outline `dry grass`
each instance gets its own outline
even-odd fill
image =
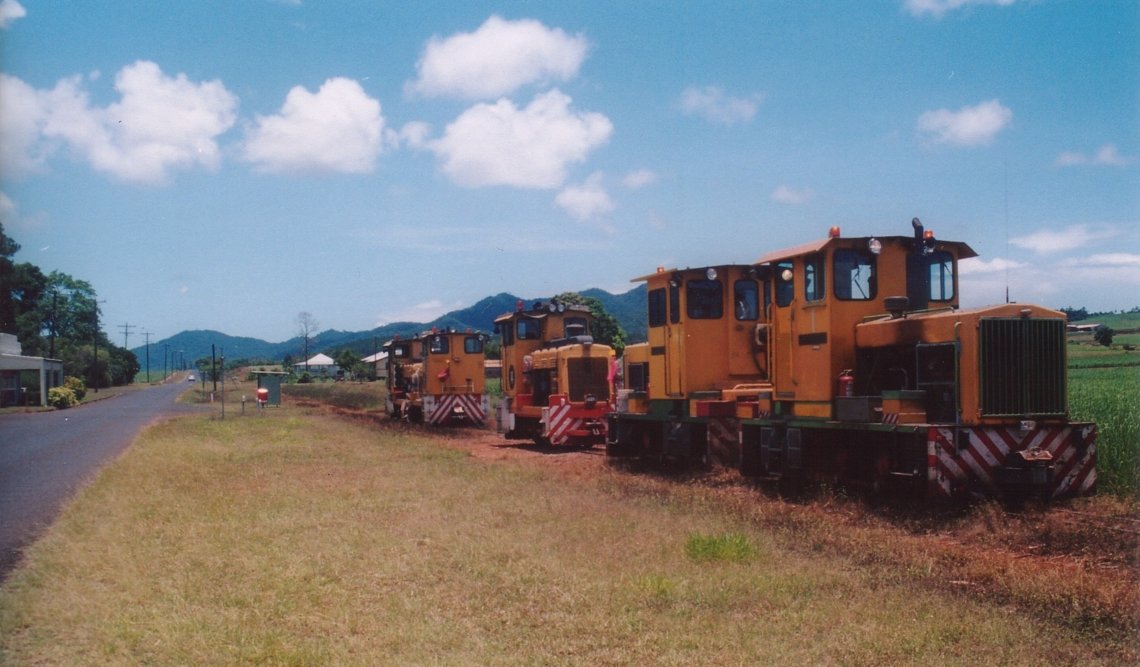
[[[909,582],[905,569],[891,578],[830,551],[827,527],[792,521],[765,524],[714,503],[646,483],[635,490],[612,471],[595,480],[569,479],[515,463],[484,463],[423,438],[287,408],[244,419],[185,418],[155,427],[77,499],[0,592],[0,663],[56,665],[573,664],[593,665],[790,664],[1114,664],[1137,657],[1125,646],[1101,644],[1094,638],[1005,607]],[[798,531],[819,549],[790,548]]]

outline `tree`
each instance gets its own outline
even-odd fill
[[[338,367],[344,372],[352,375],[356,374],[360,358],[351,348],[344,348],[337,353],[334,359]]]
[[[312,314],[306,311],[302,311],[297,315],[298,335],[302,340],[302,353],[306,366],[306,372],[308,369],[307,361],[310,357],[310,348],[319,325],[317,321]]]
[[[1108,347],[1112,345],[1113,336],[1117,333],[1111,328],[1104,325],[1099,325],[1094,331],[1094,341],[1103,346]]]
[[[1087,309],[1083,307],[1076,309],[1069,307],[1061,308],[1061,312],[1065,313],[1069,321],[1072,322],[1083,320],[1088,318],[1089,316]]]
[[[556,295],[553,299],[563,303],[587,306],[594,318],[591,328],[591,334],[596,342],[607,345],[613,348],[616,355],[621,356],[626,344],[626,334],[620,323],[606,311],[600,300],[594,297],[585,297],[575,292],[568,292]]]

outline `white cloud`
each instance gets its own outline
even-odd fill
[[[588,50],[588,43],[582,35],[570,36],[560,29],[551,29],[536,20],[509,21],[492,15],[474,33],[459,33],[445,39],[434,37],[430,39],[417,66],[418,79],[406,85],[406,91],[427,96],[454,96],[469,99],[490,99],[509,94],[527,84],[571,80],[576,76]]]
[[[995,258],[991,260],[986,260],[976,257],[964,259],[960,263],[960,270],[962,275],[974,276],[1001,273],[1011,270],[1019,269],[1028,266],[1024,263],[1004,258]]]
[[[105,108],[92,108],[81,77],[75,76],[59,81],[51,91],[37,91],[16,78],[4,76],[0,83],[3,88],[0,128],[2,166],[19,174],[42,170],[58,144],[62,143],[97,169],[125,181],[140,183],[161,183],[167,180],[169,169],[199,166],[214,169],[221,159],[215,139],[234,124],[237,100],[218,80],[195,84],[181,74],[173,78],[164,75],[154,62],[139,61],[118,71],[114,86],[121,99]]]
[[[973,146],[988,145],[1001,130],[1008,126],[1012,119],[1012,111],[995,99],[970,107],[964,107],[956,111],[941,109],[924,112],[917,120],[917,130],[933,143],[942,143],[961,146]]]
[[[629,173],[623,179],[623,185],[630,189],[639,189],[655,183],[658,179],[658,175],[653,171],[646,169],[640,169]]]
[[[0,72],[0,170],[6,177],[21,176],[31,173],[42,171],[51,149],[41,138],[41,131],[46,113],[44,106],[44,95],[21,80]]]
[[[814,193],[810,188],[802,188],[798,190],[786,185],[780,185],[772,192],[771,197],[776,202],[788,205],[801,205],[810,201]]]
[[[602,214],[614,211],[614,204],[605,190],[602,183],[603,174],[596,172],[587,178],[585,182],[579,185],[569,186],[561,191],[556,197],[555,203],[576,219],[583,222],[591,220]]]
[[[755,115],[762,98],[758,93],[747,97],[730,97],[718,86],[707,86],[703,88],[689,87],[683,91],[679,104],[681,111],[688,115],[698,115],[711,122],[727,125],[750,121]]]
[[[1133,162],[1134,158],[1120,155],[1115,145],[1111,144],[1105,144],[1098,149],[1096,153],[1091,156],[1078,152],[1066,151],[1061,153],[1054,162],[1054,166],[1060,167],[1089,165],[1098,166],[1127,166]]]
[[[420,121],[412,121],[407,123],[400,129],[399,134],[400,141],[404,144],[414,149],[420,149],[426,147],[432,129],[430,124]]]
[[[0,221],[9,220],[13,217],[16,211],[16,205],[6,193],[0,192]]]
[[[442,161],[442,168],[455,183],[468,187],[503,185],[525,188],[551,189],[563,185],[568,164],[584,162],[590,151],[608,142],[613,130],[613,124],[602,114],[590,112],[575,112],[570,109],[571,99],[556,89],[538,96],[523,110],[504,98],[493,104],[480,104],[473,106],[448,125],[440,139],[429,142],[428,146]]]
[[[939,19],[948,12],[972,5],[987,5],[1008,6],[1014,4],[1015,0],[905,0],[904,5],[906,10],[915,16],[929,15]]]
[[[326,80],[316,93],[311,93],[299,85],[291,89],[279,113],[271,116],[258,116],[256,124],[249,132],[244,147],[244,158],[262,170],[271,172],[304,171],[352,173],[368,173],[374,169],[376,159],[384,149],[385,129],[380,103],[367,95],[357,81],[338,77]]]
[[[1018,247],[1045,254],[1077,249],[1088,245],[1093,242],[1110,238],[1116,235],[1115,231],[1109,228],[1080,224],[1060,230],[1043,230],[1026,235],[1009,239],[1010,243]]]
[[[0,3],[0,29],[7,29],[12,22],[25,16],[27,13],[24,7],[16,0],[2,0]]]
[[[399,311],[393,311],[377,314],[375,326],[399,322],[428,323],[447,313],[463,307],[462,302],[454,302],[450,304],[446,304],[436,298],[409,307]]]

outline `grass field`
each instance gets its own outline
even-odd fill
[[[189,417],[155,426],[81,494],[0,591],[0,663],[48,665],[392,665],[425,664],[487,665],[966,664],[1119,664],[1139,657],[1126,639],[1107,642],[1094,626],[1080,631],[1009,604],[991,604],[924,584],[913,563],[896,568],[867,566],[824,547],[839,526],[786,521],[775,531],[693,496],[653,491],[655,482],[635,475],[632,488],[612,471],[591,479],[569,478],[521,463],[485,463],[424,438],[290,408],[242,418]],[[930,556],[925,579],[950,565]]]

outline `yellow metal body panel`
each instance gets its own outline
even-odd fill
[[[651,319],[648,335],[649,365],[649,399],[686,398],[695,392],[726,390],[739,385],[765,383],[768,362],[764,345],[757,342],[757,327],[764,323],[763,300],[763,281],[756,277],[750,266],[728,265],[715,267],[716,277],[710,280],[706,268],[663,271],[645,277],[652,309],[657,308],[658,317]],[[753,290],[755,296],[746,303],[738,299],[742,290]]]
[[[980,322],[983,318],[1066,318],[1064,313],[1039,306],[1024,304],[1002,304],[973,309],[932,311],[909,314],[902,318],[882,318],[857,325],[855,341],[860,348],[879,348],[912,345],[919,343],[959,343],[958,379],[960,415],[964,424],[1001,423],[1003,418],[985,418],[981,416],[979,388],[980,348],[978,337]]]

